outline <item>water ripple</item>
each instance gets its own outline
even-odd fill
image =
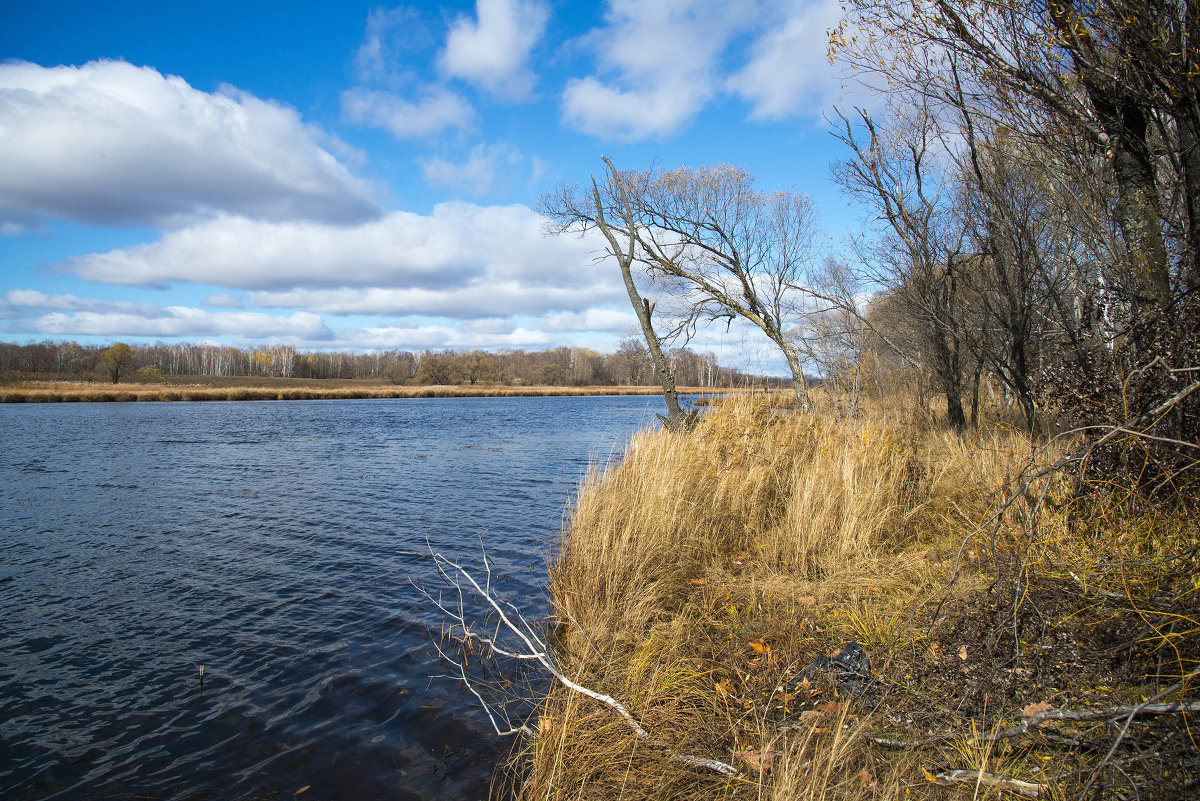
[[[426,543],[477,564],[481,539],[514,596],[536,604],[544,574],[544,558],[571,492],[594,453],[606,456],[652,419],[653,404],[643,397],[180,404],[8,405],[0,408],[0,537],[0,796],[36,799],[213,799],[289,796],[304,785],[321,799],[485,798],[491,770],[503,748],[455,685],[428,679],[439,672],[430,642],[442,623],[411,584],[430,578],[420,551]]]

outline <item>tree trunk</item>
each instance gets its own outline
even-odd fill
[[[792,386],[801,409],[807,411],[811,409],[812,405],[807,388],[807,382],[803,372],[803,366],[800,358],[794,346],[781,336],[774,340],[783,352],[788,363],[792,376]]]

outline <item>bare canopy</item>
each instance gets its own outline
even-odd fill
[[[788,191],[766,193],[756,189],[754,176],[739,167],[723,166],[612,172],[615,179],[596,199],[605,207],[610,226],[619,230],[623,241],[632,243],[632,259],[643,265],[671,301],[667,312],[672,320],[672,332],[690,335],[701,322],[742,319],[752,323],[779,347],[789,365],[797,398],[806,407],[809,402],[801,356],[797,344],[798,325],[809,313],[808,272],[813,267],[816,235],[815,210],[807,196]],[[542,208],[564,226],[588,207],[577,188],[567,187]]]

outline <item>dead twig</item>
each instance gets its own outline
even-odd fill
[[[612,696],[591,689],[569,678],[560,668],[537,630],[510,601],[499,599],[492,584],[491,566],[484,549],[484,568],[486,576],[482,583],[462,565],[431,548],[424,555],[431,559],[446,590],[435,596],[419,585],[417,589],[446,617],[448,624],[444,634],[468,649],[480,645],[487,656],[498,656],[537,666],[568,689],[602,704],[615,712],[638,739],[650,745],[671,751],[669,744],[654,738],[624,705]],[[479,690],[469,673],[467,657],[449,654],[440,642],[437,647],[442,658],[456,670],[450,677],[460,681],[477,700],[499,736],[534,733],[527,720],[514,721],[505,703],[490,702]],[[712,758],[670,753],[671,760],[717,772],[726,776],[737,776],[741,772],[728,763]],[[468,621],[468,597],[475,599],[488,609],[495,624],[475,625]]]

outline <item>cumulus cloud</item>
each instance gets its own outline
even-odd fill
[[[476,20],[462,15],[451,25],[444,48],[439,56],[438,65],[443,74],[465,80],[504,100],[517,101],[527,99],[537,80],[526,64],[532,47],[542,38],[549,15],[546,5],[538,0],[476,0]]]
[[[620,302],[623,289],[610,275],[596,273],[592,282],[575,287],[552,286],[532,278],[522,280],[481,277],[458,287],[402,289],[383,287],[359,288],[346,287],[327,290],[305,289],[253,292],[250,296],[251,303],[262,308],[308,308],[327,314],[401,316],[413,314],[461,319],[469,319],[501,313],[527,315],[562,309],[585,309],[591,305]]]
[[[754,10],[742,4],[730,4],[716,0],[613,0],[606,15],[606,25],[590,33],[585,42],[595,53],[603,77],[593,75],[568,80],[562,98],[562,117],[568,125],[602,138],[631,141],[672,134],[691,120],[714,95],[719,87],[718,60],[730,41],[753,23]]]
[[[475,123],[475,111],[460,95],[439,87],[425,87],[416,101],[407,100],[395,93],[359,87],[344,91],[341,97],[343,113],[349,121],[386,130],[399,139],[431,136],[448,129],[468,129]]]
[[[545,316],[541,322],[545,330],[555,332],[602,332],[616,334],[623,334],[638,323],[636,315],[631,311],[598,308],[594,308],[579,312],[557,312]]]
[[[835,69],[827,60],[827,31],[838,22],[841,12],[838,0],[818,0],[818,2],[793,2],[777,10],[780,16],[776,23],[768,26],[752,44],[748,62],[726,82],[726,87],[752,104],[751,118],[776,119],[803,113],[819,115],[823,108],[838,97],[842,85],[834,74]]]
[[[221,212],[268,220],[299,219],[349,223],[379,215],[370,185],[350,173],[319,141],[329,136],[305,124],[294,109],[226,86],[213,94],[194,89],[184,79],[120,61],[94,61],[81,66],[44,67],[26,62],[0,63],[0,229],[11,232],[45,218],[63,218],[101,225],[159,224]]]
[[[484,195],[491,191],[500,176],[510,174],[513,168],[525,161],[519,150],[508,142],[475,145],[465,162],[456,163],[435,157],[423,159],[421,164],[424,177],[427,182],[441,186],[462,189],[475,196]]]
[[[379,287],[443,289],[484,279],[532,281],[547,287],[591,286],[598,271],[590,262],[598,246],[596,239],[544,236],[542,217],[524,205],[483,206],[457,201],[436,205],[429,216],[395,211],[380,219],[348,227],[306,222],[275,223],[236,217],[221,217],[167,233],[158,241],[70,259],[54,268],[99,283],[161,287],[179,283],[203,283],[233,289],[275,290],[302,287]]]
[[[320,316],[310,312],[298,311],[286,316],[280,316],[259,312],[213,312],[182,306],[155,307],[154,313],[106,311],[53,312],[34,317],[20,318],[4,323],[4,329],[11,332],[34,332],[51,336],[162,337],[217,337],[233,335],[250,339],[316,342],[327,341],[334,335]]]

